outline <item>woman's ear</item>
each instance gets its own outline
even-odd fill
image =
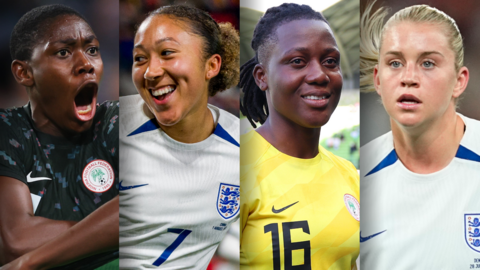
[[[206,65],[206,72],[205,79],[209,80],[218,75],[219,72],[221,68],[222,60],[220,55],[218,54],[214,54],[207,60]]]
[[[457,82],[455,85],[453,92],[453,98],[458,98],[465,90],[468,84],[469,78],[469,71],[467,67],[461,67],[457,75]]]
[[[374,81],[374,86],[377,93],[377,94],[381,96],[381,88],[379,74],[378,65],[375,65],[374,70],[374,75],[373,73]]]
[[[34,83],[33,74],[28,63],[24,61],[16,60],[14,60],[11,65],[11,69],[14,77],[17,82],[22,85],[29,87],[33,86]]]
[[[257,85],[262,91],[264,91],[268,89],[268,80],[266,70],[262,64],[258,64],[254,67],[253,74],[254,78]]]

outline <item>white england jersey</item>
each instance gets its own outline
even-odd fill
[[[218,245],[225,235],[231,223],[238,219],[239,207],[239,119],[233,115],[214,106],[208,105],[216,124],[215,132],[202,142],[190,144],[181,143],[171,138],[161,130],[153,116],[148,115],[148,109],[143,108],[144,103],[139,95],[120,97],[121,108],[120,113],[120,235],[120,269],[206,269]]]
[[[375,270],[416,269],[480,269],[480,122],[460,115],[466,125],[466,129],[455,157],[448,166],[437,172],[429,174],[417,174],[408,170],[397,157],[393,144],[393,139],[391,131],[361,148],[361,224],[360,243],[361,269]]]

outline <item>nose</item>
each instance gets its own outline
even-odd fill
[[[77,53],[77,65],[75,69],[75,73],[78,75],[86,73],[87,74],[92,74],[96,71],[95,70],[94,66],[88,57],[84,52],[79,52],[81,53]]]
[[[322,85],[327,84],[331,81],[328,75],[323,69],[323,67],[320,62],[311,62],[308,69],[308,73],[306,77],[305,78],[306,83],[311,84],[315,84]]]
[[[144,79],[150,81],[152,81],[164,75],[164,70],[162,64],[162,60],[157,57],[153,56],[150,60],[146,70],[144,74]]]
[[[402,87],[416,87],[419,85],[418,76],[415,64],[407,64],[407,67],[405,68],[401,78],[401,83]]]

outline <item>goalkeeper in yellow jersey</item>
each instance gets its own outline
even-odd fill
[[[257,55],[242,66],[240,86],[244,92],[241,108],[242,112],[254,127],[257,121],[263,125],[241,137],[241,269],[356,269],[356,262],[359,252],[359,223],[360,217],[359,194],[359,178],[355,167],[349,162],[327,151],[319,145],[321,127],[326,124],[339,102],[343,81],[340,66],[340,53],[330,26],[322,14],[305,5],[283,4],[268,10],[256,26],[251,44]]]

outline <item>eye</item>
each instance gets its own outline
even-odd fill
[[[141,62],[146,60],[146,57],[139,55],[138,56],[134,56],[134,62]]]
[[[300,59],[295,59],[291,61],[291,63],[296,64],[297,64],[297,65],[302,63],[302,60]]]
[[[427,61],[429,60],[422,62],[422,66],[425,68],[429,69],[434,67],[436,65],[431,61]]]
[[[87,49],[87,53],[89,53],[91,55],[97,55],[99,51],[99,48],[97,47],[92,47]]]
[[[168,56],[174,53],[174,51],[168,50],[163,50],[161,53],[162,56]]]
[[[332,58],[329,58],[327,59],[322,63],[326,66],[332,68],[334,68],[338,66],[338,61],[336,59]]]
[[[393,61],[388,64],[393,68],[400,68],[402,66],[401,62],[397,61]]]
[[[289,63],[291,65],[295,68],[301,68],[305,65],[305,61],[301,58],[296,58],[292,59]]]
[[[69,51],[65,49],[62,49],[56,53],[57,56],[64,57],[68,56],[69,52]]]

